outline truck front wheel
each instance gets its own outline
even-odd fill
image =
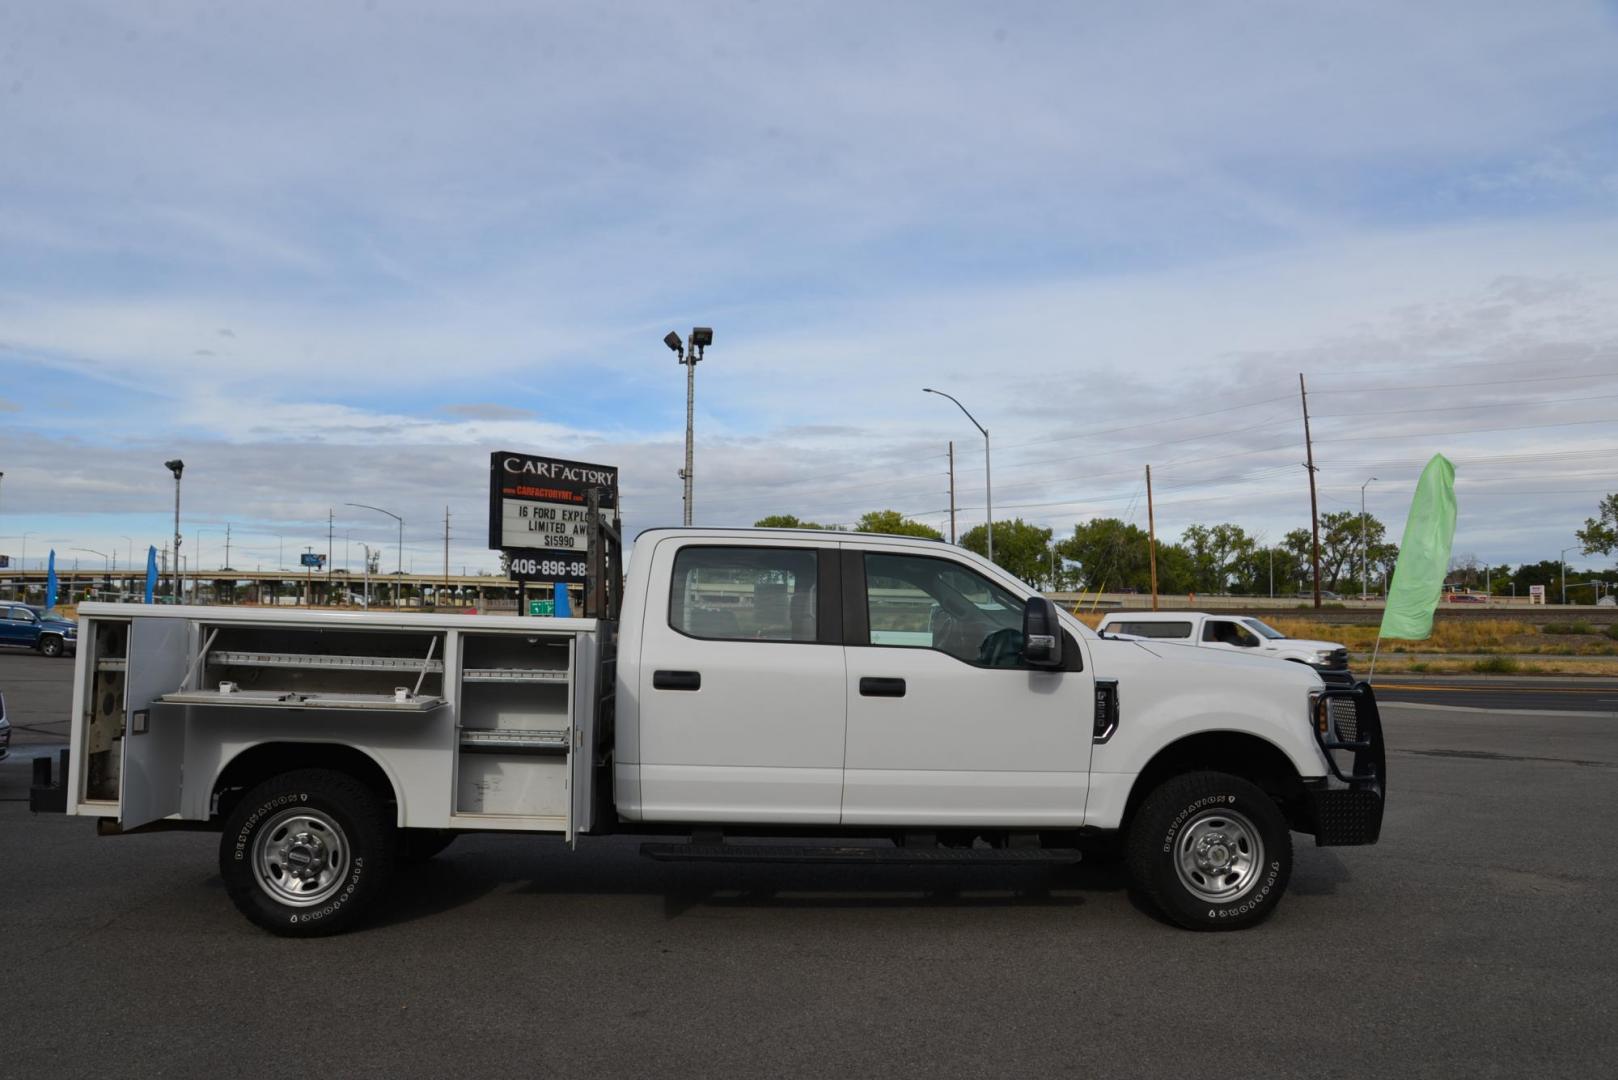
[[[59,636],[53,635],[45,635],[40,638],[38,646],[39,650],[45,657],[54,658],[63,655],[65,648],[63,639]]]
[[[257,785],[242,798],[226,821],[220,847],[220,870],[230,896],[240,911],[260,927],[282,936],[309,937],[333,934],[349,928],[385,889],[395,856],[394,830],[377,795],[351,776],[333,770],[309,769],[282,774]]]
[[[1127,858],[1131,881],[1169,920],[1190,929],[1231,930],[1257,925],[1274,910],[1286,888],[1292,868],[1291,836],[1286,820],[1269,796],[1252,783],[1237,776],[1212,771],[1186,774],[1169,779],[1146,797],[1129,828]]]

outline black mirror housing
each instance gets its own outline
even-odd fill
[[[1023,659],[1029,666],[1059,668],[1063,663],[1062,651],[1063,633],[1055,605],[1047,597],[1035,596],[1026,600],[1023,618]]]

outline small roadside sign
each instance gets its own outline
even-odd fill
[[[528,615],[533,616],[554,616],[554,600],[550,599],[544,600],[530,600],[528,604]]]

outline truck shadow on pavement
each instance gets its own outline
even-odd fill
[[[424,863],[401,869],[370,925],[383,926],[405,923],[469,905],[501,890],[536,896],[661,896],[663,918],[674,919],[699,909],[814,909],[1082,907],[1097,895],[1126,891],[1122,868],[1113,864],[1048,866],[970,865],[924,866],[658,863],[641,858],[632,845],[612,843],[570,854],[560,849],[521,852],[496,851],[475,841]]]

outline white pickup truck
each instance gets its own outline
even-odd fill
[[[432,856],[461,831],[552,833],[573,846],[609,832],[645,835],[642,853],[657,859],[904,862],[1074,862],[1086,851],[1120,850],[1134,884],[1175,924],[1228,930],[1258,923],[1276,908],[1291,875],[1293,830],[1326,845],[1374,844],[1384,815],[1385,762],[1379,716],[1370,687],[1326,688],[1314,670],[1250,657],[1102,637],[994,565],[954,546],[911,538],[790,530],[653,529],[639,536],[617,620],[84,604],[69,746],[57,775],[36,765],[34,807],[94,817],[106,835],[180,827],[221,831],[219,865],[230,896],[248,918],[274,933],[306,937],[350,927],[386,889],[396,863]]]
[[[1148,639],[1158,642],[1236,651],[1304,664],[1314,668],[1327,684],[1349,686],[1355,683],[1349,671],[1347,648],[1339,643],[1289,637],[1255,617],[1236,614],[1214,614],[1191,612],[1113,612],[1105,615],[1097,629],[1104,635]]]

